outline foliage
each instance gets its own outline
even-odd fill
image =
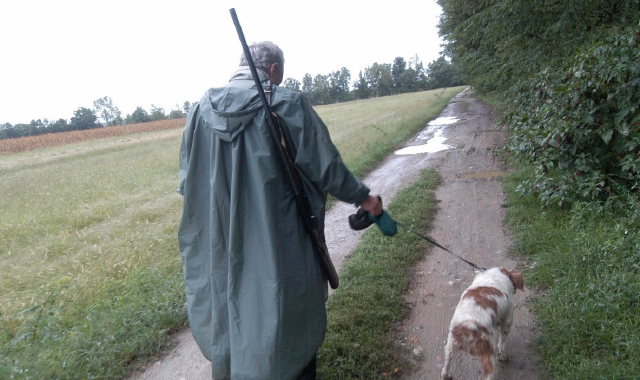
[[[564,379],[635,379],[640,370],[640,329],[640,303],[638,297],[640,290],[640,220],[640,209],[635,201],[610,208],[584,202],[577,202],[563,211],[552,208],[540,212],[537,199],[530,194],[523,196],[515,190],[530,169],[525,166],[504,180],[509,206],[505,222],[515,237],[514,249],[528,268],[526,275],[529,286],[544,290],[534,296],[532,307],[541,333],[537,346],[542,358],[541,364],[546,368],[547,378]]]
[[[197,103],[192,103],[188,101],[185,101],[183,104],[183,110],[185,115],[188,115],[191,110],[195,105]]]
[[[143,108],[139,106],[132,112],[134,113],[130,114],[128,114],[125,119],[125,123],[128,124],[142,123],[151,121],[151,117],[150,117],[148,112]]]
[[[70,124],[69,122],[70,129],[77,130],[81,130],[90,129],[101,126],[97,122],[97,118],[93,110],[81,106],[78,110],[74,111],[74,116],[70,120]]]
[[[81,107],[76,110],[70,122],[61,118],[56,121],[45,119],[32,120],[29,124],[20,124],[12,125],[8,123],[0,125],[0,139],[12,139],[42,135],[54,133],[99,128],[105,126],[114,126],[126,124],[121,115],[121,111],[113,103],[110,97],[106,96],[93,102],[93,109]],[[185,117],[193,106],[189,101],[185,101],[182,108],[176,104],[176,110],[172,110],[168,116],[163,109],[151,104],[151,115],[141,107],[137,107],[133,114],[126,117],[127,124],[132,124],[169,119],[180,119]],[[62,137],[50,139],[59,141],[66,140]],[[22,141],[16,145],[26,146]],[[100,118],[101,123],[97,122]]]
[[[429,74],[417,55],[407,62],[401,57],[396,57],[393,64],[381,64],[376,62],[371,66],[359,71],[357,79],[351,84],[351,74],[348,69],[344,67],[327,75],[318,74],[314,77],[310,74],[306,73],[301,82],[292,78],[284,79],[283,87],[303,92],[312,105],[323,105],[360,99],[364,99],[447,87],[454,87],[463,83],[457,77],[457,72],[449,62],[440,63],[431,71],[437,78],[430,81]],[[439,59],[433,62],[430,66],[443,61]]]
[[[149,115],[149,121],[157,121],[167,119],[167,117],[163,108],[156,107],[153,103],[151,106],[151,111]]]
[[[510,128],[510,156],[536,165],[536,173],[522,184],[521,190],[538,192],[543,205],[564,205],[578,199],[610,200],[638,195],[638,91],[640,76],[638,65],[638,21],[640,17],[640,0],[611,1],[607,0],[543,0],[539,1],[517,0],[437,0],[444,10],[440,20],[440,34],[445,41],[445,52],[464,78],[481,93],[503,94],[507,108],[505,122]]]
[[[291,78],[286,78],[283,83],[283,87],[296,91],[301,91],[301,84],[298,80]]]
[[[464,84],[458,73],[457,68],[443,56],[442,56],[429,64],[426,71],[427,75],[426,86],[427,89],[434,89],[459,86]]]
[[[346,101],[353,100],[350,96],[350,85],[351,75],[348,69],[344,67],[337,71],[332,72],[328,79],[329,79],[329,93],[330,99],[334,102],[342,102]]]
[[[354,84],[354,93],[358,99],[367,99],[372,96],[372,92],[369,86],[369,84],[361,69],[358,76],[358,80]],[[365,71],[366,72],[369,70]]]
[[[186,115],[178,104],[176,104],[176,109],[172,109],[167,117],[167,119],[177,119],[184,118],[187,116]]]
[[[109,126],[123,124],[123,120],[121,116],[121,111],[117,107],[113,105],[113,102],[111,98],[107,96],[98,99],[93,102],[94,109],[94,113],[99,116],[102,121],[104,126]]]
[[[640,194],[640,64],[640,25],[625,31],[613,30],[597,44],[576,55],[563,69],[550,68],[533,77],[520,87],[510,110],[504,117],[513,135],[508,146],[511,152],[517,159],[536,166],[535,177],[524,181],[520,188],[521,192],[534,190],[539,193],[544,204],[556,203],[562,206],[576,199],[612,200],[620,196],[628,195],[636,197]]]
[[[506,90],[520,81],[548,67],[554,67],[573,55],[577,48],[594,43],[594,35],[599,29],[632,24],[637,21],[640,4],[639,0],[622,0],[618,1],[602,0],[542,0],[538,1],[520,0],[437,0],[443,11],[439,25],[439,33],[445,41],[445,52],[459,68],[466,81],[480,91]]]

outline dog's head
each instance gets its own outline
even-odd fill
[[[500,271],[510,279],[510,280],[513,284],[515,289],[518,289],[522,291],[524,290],[524,281],[523,277],[520,272],[512,271],[508,271],[507,269],[503,268]]]

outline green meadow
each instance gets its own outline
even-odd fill
[[[68,379],[123,378],[133,365],[163,350],[170,342],[170,334],[185,325],[182,267],[177,242],[177,233],[183,199],[175,192],[178,185],[178,158],[181,136],[178,128],[174,134],[147,133],[139,139],[116,138],[97,140],[0,157],[0,338],[0,378],[31,379]],[[464,88],[457,88],[414,93],[317,107],[347,165],[359,176],[363,176],[396,147],[438,114],[450,98]]]

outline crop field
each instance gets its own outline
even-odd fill
[[[181,118],[134,124],[111,126],[86,130],[74,131],[46,134],[42,135],[0,140],[0,155],[15,153],[44,148],[59,146],[91,140],[132,134],[137,133],[143,133],[163,130],[185,126],[186,118]]]
[[[136,128],[128,130],[134,135],[119,135],[127,126],[79,132],[77,136],[40,136],[27,145],[29,150],[10,154],[3,145],[0,157],[0,285],[0,378],[37,379],[123,378],[133,364],[159,352],[170,343],[170,334],[186,324],[183,277],[177,239],[183,199],[177,194],[179,151],[184,118],[162,128],[172,130],[147,132]],[[464,88],[458,87],[317,107],[347,165],[358,175],[363,176],[398,145],[437,116],[449,99]],[[44,148],[34,148],[37,139],[50,138],[57,142],[42,143]],[[108,135],[95,137],[101,131]]]

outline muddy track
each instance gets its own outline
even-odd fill
[[[381,194],[385,203],[391,202],[399,190],[410,185],[419,178],[423,169],[432,168],[440,172],[443,182],[436,192],[439,207],[428,235],[455,253],[483,267],[497,266],[517,269],[517,263],[506,256],[512,240],[502,222],[504,215],[504,196],[499,178],[504,169],[491,152],[493,148],[503,146],[507,136],[494,125],[497,116],[492,107],[480,101],[467,89],[452,99],[438,118],[448,118],[448,125],[429,126],[405,143],[406,147],[421,147],[434,136],[444,138],[444,150],[404,155],[392,154],[377,169],[363,180],[375,194]],[[449,322],[461,294],[471,282],[474,275],[473,268],[446,252],[437,248],[429,248],[414,269],[413,279],[407,297],[407,316],[398,323],[396,334],[399,343],[409,348],[410,358],[415,364],[415,371],[401,375],[403,380],[439,379]],[[501,364],[496,379],[534,380],[539,378],[537,367],[538,360],[532,346],[535,336],[534,321],[526,306],[530,291],[517,292],[514,324],[505,349],[510,360]],[[194,380],[211,378],[210,364],[200,353],[188,329],[175,335],[176,347],[131,375],[129,379],[152,380],[177,379]],[[338,272],[363,234],[346,228],[347,218],[354,210],[352,205],[337,203],[326,214],[326,228],[327,244]],[[478,379],[480,366],[477,360],[463,355],[454,360],[453,373],[455,379]]]

